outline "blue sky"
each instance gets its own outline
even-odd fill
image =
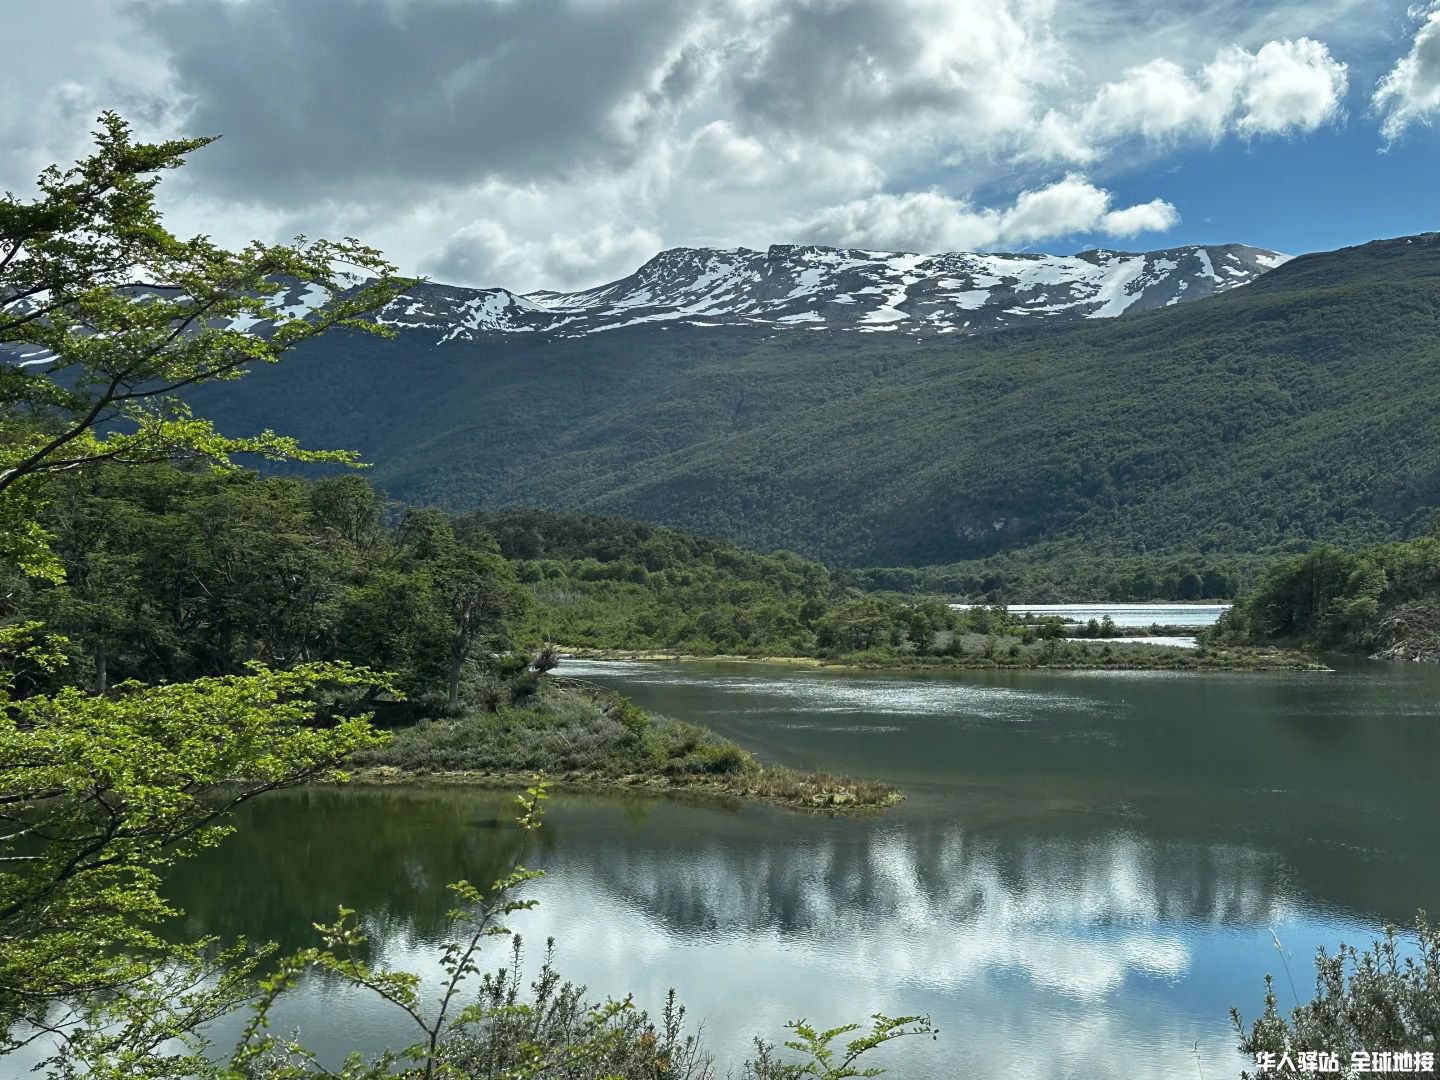
[[[1189,148],[1110,180],[1109,187],[1118,202],[1134,201],[1160,189],[1179,211],[1180,221],[1173,229],[1147,238],[1144,245],[1239,242],[1295,254],[1359,244],[1372,239],[1440,230],[1440,133],[1422,129],[1382,152],[1372,122],[1353,120],[1337,128],[1327,128],[1302,137],[1245,143],[1231,140],[1219,146]],[[1065,239],[1071,246],[1123,246],[1104,236],[1079,234]]]
[[[1140,201],[1158,191],[1179,210],[1180,221],[1172,230],[1146,239],[1169,244],[1240,242],[1294,254],[1354,245],[1373,239],[1440,230],[1440,127],[1418,121],[1392,142],[1385,139],[1371,101],[1377,83],[1394,63],[1372,46],[1351,57],[1343,115],[1313,131],[1276,138],[1235,138],[1172,148],[1162,155],[1138,154],[1136,161],[1115,160],[1105,182],[1119,204]],[[1065,239],[1072,246],[1123,246],[1104,236],[1079,234]],[[1403,49],[1406,36],[1396,33],[1391,45]]]
[[[23,194],[40,167],[83,154],[94,116],[114,107],[144,135],[223,134],[161,189],[171,227],[231,243],[305,235],[355,235],[383,249],[405,270],[460,284],[528,289],[588,287],[626,274],[663,247],[813,243],[907,251],[1147,249],[1197,242],[1242,242],[1295,254],[1440,227],[1440,0],[753,0],[50,0],[23,6],[10,22],[27,44],[0,69],[0,186]]]

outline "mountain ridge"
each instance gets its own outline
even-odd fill
[[[1037,319],[1007,328],[915,338],[907,334],[779,333],[772,325],[645,322],[578,337],[528,333],[493,334],[436,345],[436,334],[399,332],[393,339],[339,332],[304,343],[286,362],[190,395],[198,411],[236,437],[274,427],[311,446],[352,448],[374,465],[371,477],[394,497],[462,512],[520,506],[628,517],[717,536],[760,550],[786,548],[842,566],[924,566],[997,556],[1109,558],[1175,552],[1260,554],[1328,542],[1356,545],[1419,534],[1440,515],[1440,234],[1422,234],[1304,255],[1214,297],[1106,318]],[[276,300],[296,311],[306,294],[298,287]]]
[[[378,321],[401,330],[435,335],[434,345],[515,333],[576,337],[649,323],[897,333],[920,337],[981,332],[1037,322],[1106,317],[1199,299],[1245,285],[1291,257],[1246,245],[1190,245],[1145,252],[1092,249],[1072,255],[949,252],[929,254],[776,243],[765,250],[678,247],[661,251],[628,276],[574,293],[543,290],[522,294],[503,288],[475,289],[424,282],[378,314]]]
[[[460,512],[518,506],[618,515],[722,537],[762,551],[783,547],[841,566],[928,565],[1034,550],[1093,557],[1180,551],[1254,553],[1324,542],[1359,544],[1414,535],[1435,521],[1440,505],[1440,245],[1440,236],[1401,239],[1301,257],[1217,297],[1113,318],[1039,321],[1009,329],[915,340],[899,334],[779,333],[762,326],[631,326],[576,339],[514,333],[432,347],[423,335],[321,337],[281,364],[196,398],[198,408],[236,436],[272,426],[315,446],[356,448],[391,495]]]

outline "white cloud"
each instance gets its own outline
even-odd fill
[[[848,247],[909,250],[926,252],[1025,246],[1071,235],[1096,233],[1114,237],[1132,237],[1143,232],[1168,230],[1180,221],[1176,208],[1160,199],[1112,211],[1110,193],[1075,174],[1038,190],[1022,191],[1010,207],[977,209],[964,201],[934,191],[897,194],[878,194],[825,209],[796,227],[802,238]]]
[[[1188,138],[1216,140],[1231,132],[1247,137],[1310,132],[1340,116],[1347,83],[1347,67],[1332,57],[1325,45],[1307,38],[1267,42],[1253,53],[1235,45],[1222,49],[1193,75],[1173,60],[1158,58],[1126,70],[1119,79],[1103,84],[1083,107],[1068,112],[1052,110],[1044,119],[1039,137],[1027,152],[1036,157],[1087,162],[1101,156],[1103,146],[1134,137],[1166,143]]]
[[[1276,134],[1313,131],[1339,116],[1347,84],[1347,67],[1333,58],[1325,44],[1306,38],[1268,42],[1252,55],[1239,48],[1225,51],[1211,67],[1226,71],[1236,88],[1235,127],[1243,135]]]
[[[232,244],[294,235],[357,235],[381,247],[403,268],[478,286],[578,288],[623,275],[664,245],[748,246],[853,234],[876,246],[944,248],[1033,245],[1074,235],[1128,237],[1170,229],[1178,218],[1158,185],[1150,202],[1112,209],[1107,192],[1066,172],[1113,176],[1187,141],[1284,136],[1308,132],[1338,116],[1347,71],[1312,34],[1358,23],[1354,0],[1279,0],[1202,0],[1181,10],[1132,0],[546,0],[426,5],[396,0],[188,0],[183,6],[163,0],[51,0],[20,17],[28,46],[0,74],[0,184],[20,191],[40,166],[72,157],[101,107],[117,106],[148,136],[221,132],[226,137],[160,189],[174,227]],[[999,209],[977,203],[976,191],[998,192]]]
[[[1413,123],[1429,123],[1440,111],[1440,1],[1425,8],[1412,8],[1412,15],[1423,20],[1413,39],[1411,50],[1381,79],[1373,96],[1373,104],[1382,115],[1382,133],[1387,141],[1394,141]]]
[[[1179,214],[1175,207],[1169,203],[1157,198],[1147,203],[1134,205],[1124,209],[1107,212],[1101,222],[1101,231],[1110,236],[1124,238],[1136,236],[1144,232],[1161,232],[1169,230],[1179,223]]]
[[[12,44],[0,69],[0,193],[9,188],[19,194],[28,190],[40,170],[53,163],[67,164],[88,149],[96,116],[112,108],[145,132],[176,130],[189,105],[166,61],[133,25],[116,18],[110,0],[49,0],[44,4],[26,5],[26,11],[6,11],[6,28]]]
[[[498,221],[483,219],[464,225],[421,269],[443,282],[485,280],[485,276],[518,292],[530,291],[539,285],[552,283],[568,288],[591,284],[610,276],[613,267],[632,268],[647,260],[662,247],[661,237],[644,227],[619,228],[607,223],[585,231],[558,231],[539,239],[514,236]]]

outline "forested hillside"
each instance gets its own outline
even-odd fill
[[[396,497],[467,511],[525,505],[624,515],[853,566],[946,563],[1043,546],[1048,556],[1281,551],[1321,540],[1354,544],[1415,535],[1433,520],[1440,496],[1440,240],[1431,235],[1298,258],[1243,289],[1193,304],[1065,328],[1009,331],[926,346],[896,342],[870,346],[823,333],[770,336],[758,331],[637,328],[577,341],[474,343],[424,349],[347,334],[312,343],[283,367],[258,371],[204,403],[237,433],[272,424],[317,445],[355,445],[374,466],[373,479]]]

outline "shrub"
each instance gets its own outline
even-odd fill
[[[1343,944],[1333,956],[1321,949],[1316,960],[1316,994],[1312,1000],[1295,1008],[1288,1018],[1280,1014],[1271,976],[1265,976],[1265,1010],[1246,1031],[1239,1011],[1232,1009],[1232,1019],[1241,1038],[1240,1047],[1262,1067],[1245,1078],[1275,1075],[1274,1071],[1262,1066],[1279,1062],[1286,1054],[1297,1063],[1305,1052],[1337,1055],[1343,1069],[1351,1068],[1352,1056],[1385,1051],[1437,1055],[1440,1051],[1440,930],[1430,926],[1423,911],[1416,918],[1413,955],[1407,955],[1401,935],[1392,926],[1363,953]],[[1390,1070],[1390,1076],[1434,1075],[1417,1067],[1413,1070]],[[1284,1075],[1321,1076],[1320,1070],[1297,1070]]]

